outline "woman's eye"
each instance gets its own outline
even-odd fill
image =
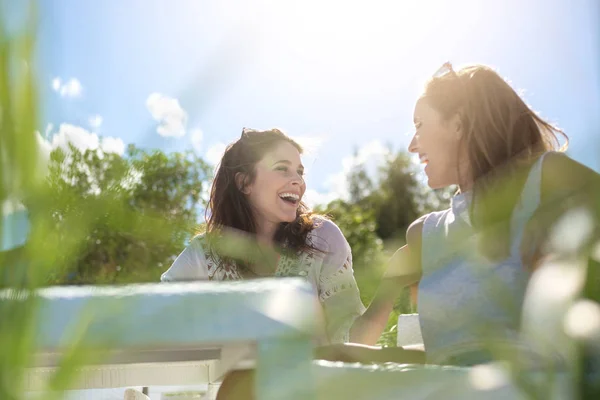
[[[277,169],[275,170],[280,171],[287,172],[288,168],[285,166],[279,166],[275,168]]]
[[[304,170],[298,170],[297,172],[299,176],[303,177],[305,173]]]

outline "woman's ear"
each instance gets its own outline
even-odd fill
[[[450,122],[450,126],[453,134],[454,134],[456,138],[461,138],[463,134],[463,126],[460,114],[456,113],[452,118]]]
[[[250,192],[250,188],[247,181],[247,176],[245,173],[239,172],[235,174],[235,181],[237,189],[244,194],[248,195]]]

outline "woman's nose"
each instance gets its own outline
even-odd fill
[[[408,151],[412,153],[418,153],[417,142],[417,134],[415,133],[408,147]]]
[[[294,185],[300,185],[304,183],[304,179],[302,175],[298,174],[294,174],[292,178],[292,182],[290,182]]]

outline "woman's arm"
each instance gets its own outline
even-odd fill
[[[417,282],[421,277],[420,255],[422,227],[424,216],[411,223],[407,231],[407,244],[399,249],[392,257],[374,297],[366,312],[355,321],[350,331],[350,340],[355,343],[360,343],[374,346],[384,330],[396,299],[400,294],[402,289]]]
[[[321,303],[325,318],[327,335],[330,343],[340,343],[349,341],[349,331],[355,319],[363,313],[365,308],[361,300],[359,290],[354,275],[351,249],[341,230],[331,221],[324,219],[313,232],[313,244],[323,252],[323,260],[317,272],[317,283],[319,299]]]

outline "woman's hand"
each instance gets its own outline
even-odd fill
[[[391,362],[413,364],[421,364],[425,363],[425,352],[418,349],[405,349],[401,347],[389,347],[383,348],[375,346],[369,346],[352,343],[346,343],[342,344],[335,344],[316,348],[314,352],[314,359],[333,361],[339,361],[349,363],[355,363],[357,362],[365,364]]]
[[[354,323],[350,331],[350,338],[351,342],[373,345],[377,342],[387,323],[395,301],[405,287],[415,283],[420,279],[420,272],[414,271],[410,264],[412,260],[408,246],[403,246],[393,256],[371,303],[363,315],[358,318]]]

